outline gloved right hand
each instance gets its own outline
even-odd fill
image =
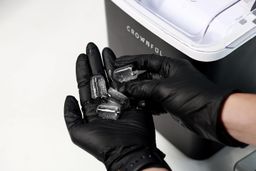
[[[160,105],[168,112],[172,114],[184,123],[184,125],[201,136],[231,146],[241,146],[242,144],[231,137],[225,130],[223,125],[219,121],[219,116],[221,112],[224,101],[234,90],[219,87],[209,80],[194,67],[188,60],[174,57],[166,57],[154,55],[150,55],[124,56],[116,59],[116,66],[119,67],[131,64],[133,65],[135,69],[142,70],[146,70],[150,76],[156,77],[159,79],[153,79],[150,77],[144,80],[129,82],[125,85],[127,93],[136,98],[153,101],[155,104]]]

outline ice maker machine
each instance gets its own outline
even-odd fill
[[[239,88],[245,92],[256,93],[256,9],[255,0],[155,0],[105,0],[108,35],[109,46],[116,52],[117,56],[131,54],[154,53],[166,56],[175,56],[188,59],[203,73],[210,79],[221,86],[226,87]],[[201,138],[180,125],[169,115],[162,115],[160,116],[155,116],[154,120],[157,130],[173,144],[188,156],[194,159],[204,159],[209,157],[224,146]]]

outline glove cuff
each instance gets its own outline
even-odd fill
[[[247,146],[247,144],[241,142],[233,138],[227,131],[222,123],[221,122],[217,124],[217,132],[218,132],[217,136],[219,141],[223,144],[234,147],[239,147],[243,148]]]
[[[226,95],[221,99],[217,113],[218,114],[216,124],[216,137],[219,142],[225,145],[235,147],[243,147],[247,146],[247,145],[235,139],[229,134],[221,121],[220,117],[222,112],[223,106],[228,97],[232,94],[235,93],[242,92],[239,90],[230,90],[228,91],[227,91]]]
[[[165,168],[170,171],[171,171],[170,167],[168,165],[164,160],[165,154],[160,151],[161,150],[155,149],[146,148],[139,151],[128,154],[118,161],[115,161],[110,168],[107,168],[108,171],[118,171],[116,170],[125,171],[139,171],[143,169],[155,167],[158,168]]]
[[[226,89],[221,90],[217,88],[213,90],[212,95],[210,99],[207,103],[197,104],[201,107],[200,110],[196,110],[191,112],[183,118],[181,118],[184,124],[184,125],[204,138],[212,140],[221,144],[236,147],[242,147],[246,146],[246,145],[236,140],[232,137],[229,134],[226,130],[224,126],[220,121],[220,117],[224,103],[230,95],[234,93],[239,92],[238,90]]]

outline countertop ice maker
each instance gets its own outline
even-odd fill
[[[241,89],[243,92],[256,93],[256,4],[255,0],[105,0],[106,14],[109,46],[116,52],[117,56],[132,54],[155,53],[159,55],[170,56],[176,56],[189,59],[197,68],[211,80],[220,86]],[[192,132],[180,125],[178,121],[169,115],[153,116],[157,131],[167,139],[181,151],[189,157],[193,159],[207,159],[223,148],[220,144],[207,140],[201,138]]]

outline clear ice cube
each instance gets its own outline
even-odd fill
[[[122,93],[111,87],[108,89],[108,93],[111,98],[112,98],[118,103],[122,105],[122,108],[126,108],[129,104],[129,100],[127,96],[126,96]]]
[[[138,71],[133,71],[132,69],[132,65],[126,65],[128,66],[121,67],[114,70],[113,74],[113,78],[117,81],[121,83],[130,81],[136,79],[138,76]]]
[[[107,92],[106,83],[104,77],[101,75],[96,75],[92,77],[90,83],[91,94],[91,98],[94,99],[99,98],[97,97],[103,98],[107,97]]]
[[[98,105],[96,111],[99,114],[97,115],[103,119],[117,120],[121,112],[121,106],[119,104],[112,101],[107,101],[109,102]]]

